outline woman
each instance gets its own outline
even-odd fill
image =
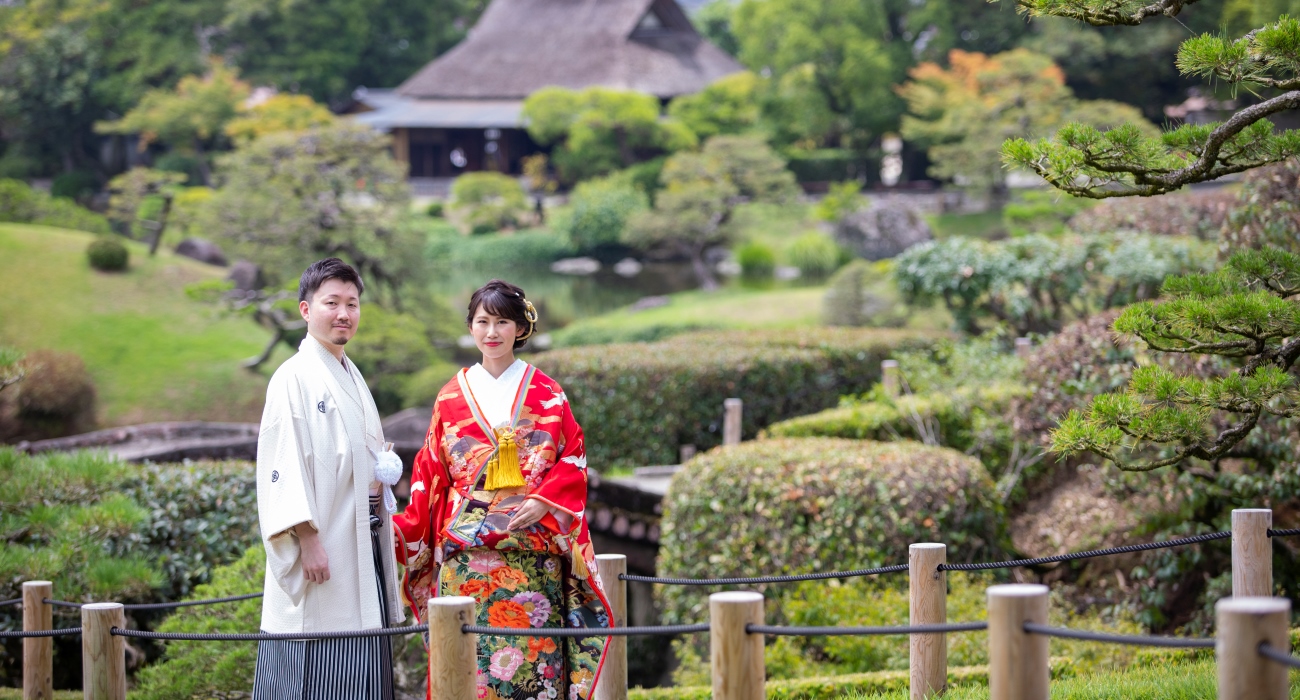
[[[478,624],[496,627],[609,627],[614,623],[598,576],[584,515],[587,477],[583,435],[560,385],[513,355],[536,330],[537,313],[517,286],[494,279],[473,293],[466,320],[483,362],[460,373],[439,392],[425,445],[415,459],[409,507],[393,519],[400,537],[398,559],[407,565],[403,591],[417,618],[422,617],[429,598],[440,595],[472,596],[477,600]],[[479,636],[478,670],[479,698],[586,700],[591,695],[603,660],[606,637],[509,637]]]

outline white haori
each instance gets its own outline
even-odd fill
[[[513,404],[518,393],[520,384],[529,365],[521,359],[517,359],[498,377],[493,377],[480,363],[473,366],[466,373],[466,379],[474,399],[481,411],[485,421],[494,429],[511,425]]]
[[[257,451],[257,492],[260,526],[267,557],[261,629],[268,632],[314,632],[370,629],[383,626],[370,537],[368,491],[374,477],[374,460],[384,441],[378,411],[363,378],[355,366],[347,368],[310,334],[300,344],[299,352],[279,366],[269,383]],[[306,521],[317,530],[329,560],[330,580],[319,585],[304,579],[298,538],[291,528]],[[391,547],[381,552],[389,606],[388,623],[401,623],[406,618],[398,597],[395,557]],[[391,518],[384,512],[379,542],[393,542]]]

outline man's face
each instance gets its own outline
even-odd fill
[[[359,292],[354,284],[336,279],[329,279],[324,282],[309,300],[300,302],[300,311],[307,324],[309,334],[322,343],[337,346],[343,346],[355,335],[360,318],[360,305]]]

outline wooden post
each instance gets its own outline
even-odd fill
[[[22,694],[23,700],[50,700],[53,696],[52,671],[53,637],[23,638],[23,661]],[[43,631],[53,629],[52,607],[43,601],[53,596],[51,581],[29,581],[22,584],[23,604],[23,631]]]
[[[697,452],[697,447],[693,444],[685,444],[680,446],[679,451],[679,464],[684,464],[694,457]]]
[[[737,445],[741,442],[742,428],[743,400],[737,398],[729,398],[724,400],[723,445]]]
[[[1022,358],[1026,357],[1032,353],[1033,346],[1031,338],[1025,337],[1019,337],[1014,340],[1015,351],[1016,355]]]
[[[593,695],[594,700],[628,700],[627,636],[610,636],[608,640],[603,670]],[[620,554],[602,554],[596,556],[599,577],[611,608],[610,612],[616,627],[629,627],[627,612],[627,582],[618,577],[627,572],[627,556]]]
[[[742,591],[713,593],[710,597],[710,639],[713,700],[765,700],[764,640],[762,635],[747,633],[746,625],[763,623],[763,597],[761,593]]]
[[[1267,532],[1272,523],[1272,511],[1268,509],[1234,509],[1231,514],[1232,538],[1232,569],[1233,597],[1273,597],[1272,564],[1272,547]]]
[[[1216,604],[1218,687],[1218,700],[1286,700],[1289,696],[1287,668],[1260,655],[1258,649],[1262,642],[1281,650],[1289,651],[1288,628],[1290,617],[1290,601],[1284,598],[1235,597],[1220,599]]]
[[[476,624],[475,598],[461,596],[430,598],[427,604],[427,620],[429,624],[429,687],[431,697],[449,700],[477,700],[477,635],[462,632],[462,626]]]
[[[937,543],[922,543],[909,546],[909,590],[910,612],[909,624],[913,625],[946,623],[946,574],[937,567],[946,562],[946,545]],[[910,638],[910,700],[923,700],[942,693],[946,687],[946,634],[912,634]]]
[[[883,360],[881,363],[881,371],[882,375],[881,384],[886,395],[892,398],[897,398],[901,393],[901,385],[899,364],[897,360]]]
[[[1048,648],[1049,637],[1024,632],[1024,622],[1047,624],[1048,602],[1048,587],[1037,584],[991,585],[987,590],[990,700],[1048,700],[1050,674]]]
[[[83,658],[83,695],[86,700],[126,700],[125,637],[111,635],[111,628],[125,628],[124,607],[119,603],[90,603],[81,607]]]

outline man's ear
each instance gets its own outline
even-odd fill
[[[299,308],[300,314],[305,322],[309,320],[309,309],[310,307],[308,301],[300,301]]]

